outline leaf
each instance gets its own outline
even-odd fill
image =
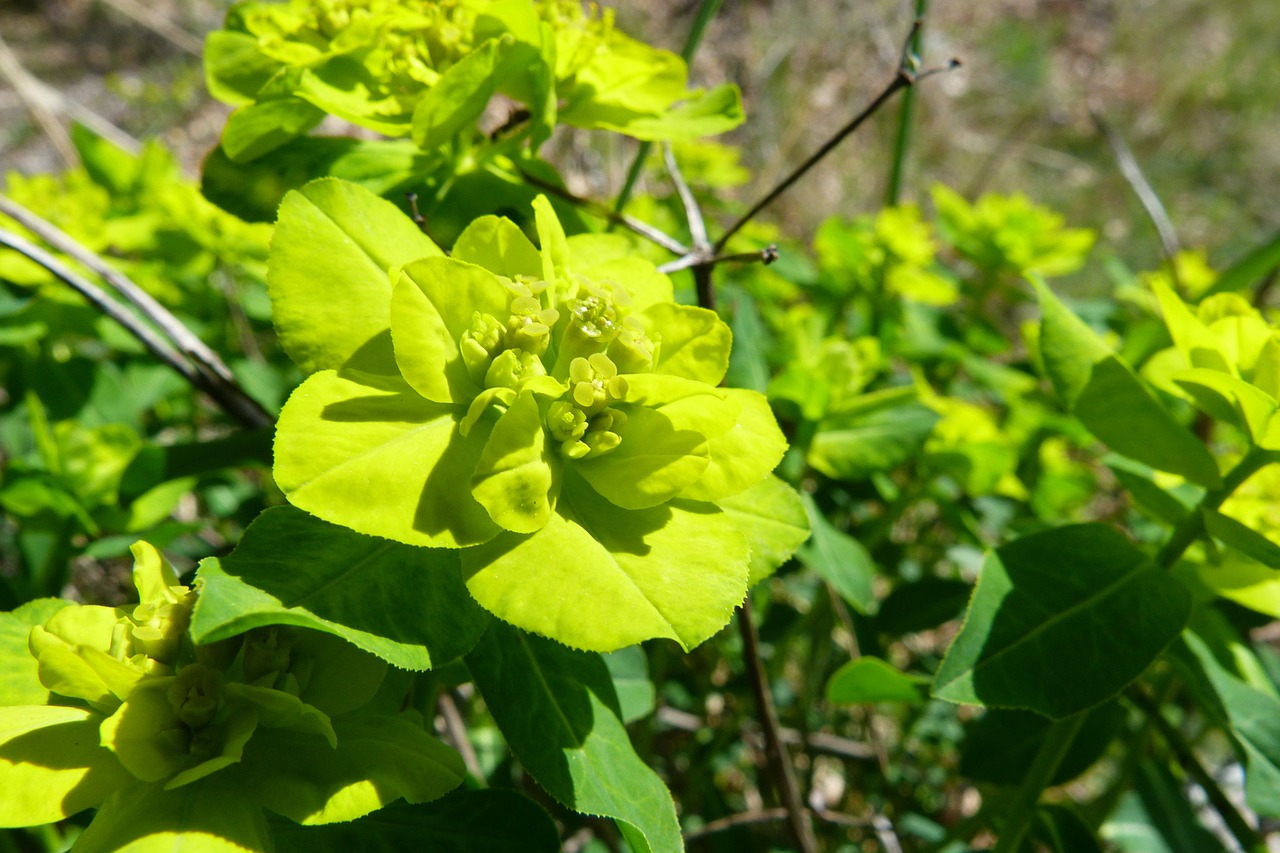
[[[1059,804],[1050,804],[1037,807],[1035,821],[1031,829],[1030,838],[1046,846],[1054,853],[1102,853],[1103,849],[1087,823],[1079,816],[1073,808]]]
[[[201,591],[192,619],[192,636],[197,643],[210,644],[263,625],[290,624],[334,634],[402,669],[427,670],[462,656],[483,632],[487,617],[466,592],[456,551],[420,548],[367,536],[322,521],[291,506],[267,509],[248,527],[236,549],[226,558],[202,560],[197,576]]]
[[[1276,401],[1263,391],[1248,382],[1221,371],[1203,368],[1193,368],[1175,373],[1172,380],[1193,398],[1198,408],[1215,419],[1231,423],[1243,430],[1256,444],[1263,439],[1269,420],[1276,411]]]
[[[808,451],[808,461],[817,470],[830,477],[843,480],[860,480],[874,473],[887,471],[915,457],[920,451],[939,417],[933,410],[914,401],[912,395],[883,396],[883,404],[878,400],[874,405],[858,406],[829,416],[820,423]]]
[[[534,533],[549,521],[555,506],[559,466],[552,466],[542,419],[536,395],[525,390],[495,424],[471,480],[471,493],[486,509],[493,520],[505,529],[519,533]]]
[[[417,804],[394,803],[354,822],[305,827],[288,820],[272,821],[277,853],[312,853],[319,850],[360,850],[369,853],[396,853],[407,850],[429,850],[433,853],[558,853],[561,842],[554,821],[541,806],[518,792],[508,789],[484,789],[480,790],[457,790],[433,802]]]
[[[302,824],[311,825],[350,821],[376,810],[401,797],[412,804],[430,801],[459,786],[466,774],[461,757],[430,734],[410,715],[385,716],[359,715],[333,720],[338,746],[333,750],[312,734],[280,730],[259,733],[246,748],[238,776],[246,794],[269,809]]]
[[[864,546],[854,538],[834,527],[825,517],[810,496],[801,493],[801,499],[807,511],[812,535],[808,543],[802,546],[797,553],[798,559],[834,587],[843,599],[861,613],[871,613],[875,607],[872,580],[876,571],[874,560]]]
[[[349,380],[330,370],[310,376],[289,398],[277,423],[275,481],[294,505],[321,518],[373,536],[380,536],[407,544],[434,547],[461,547],[490,539],[500,530],[463,484],[468,484],[487,438],[487,429],[474,428],[465,439],[459,434],[456,407],[428,402],[397,378],[389,378],[375,386]]]
[[[1134,773],[1134,789],[1125,796],[1132,799],[1117,810],[1117,814],[1133,814],[1124,824],[1136,827],[1145,824],[1147,831],[1156,836],[1146,843],[1152,846],[1137,847],[1126,844],[1124,850],[1150,850],[1162,853],[1226,853],[1222,841],[1196,818],[1195,811],[1187,799],[1183,786],[1170,772],[1166,766],[1148,758],[1137,762]],[[1104,837],[1113,841],[1119,838],[1114,822],[1110,822],[1102,828]]]
[[[481,267],[495,274],[513,278],[520,275],[538,277],[541,273],[541,260],[537,250],[516,224],[506,218],[490,215],[486,215],[472,221],[454,243],[451,254],[454,259]]]
[[[436,148],[449,141],[481,115],[494,93],[499,80],[497,72],[501,62],[500,50],[512,44],[510,38],[489,40],[474,49],[449,67],[418,101],[414,110],[412,132],[414,141],[420,148],[428,150]]]
[[[642,646],[630,646],[601,656],[609,670],[619,700],[620,718],[627,724],[646,717],[654,711],[656,699],[655,684],[650,680],[646,655]]]
[[[882,659],[871,656],[862,656],[843,665],[827,680],[825,695],[828,702],[839,704],[849,704],[887,702],[904,702],[910,704],[919,704],[925,700],[920,684],[928,684],[928,679],[903,673]]]
[[[261,807],[245,797],[243,791],[227,776],[218,774],[189,785],[166,791],[159,784],[127,786],[110,796],[75,843],[77,853],[147,853],[153,851],[192,850],[202,853],[243,853],[247,850],[267,850],[271,848],[271,834]]]
[[[1039,341],[1039,353],[1048,375],[1058,394],[1072,407],[1088,384],[1094,364],[1112,354],[1110,350],[1086,324],[1066,307],[1038,277],[1032,277],[1032,283],[1039,297],[1042,319]]]
[[[972,584],[956,579],[925,577],[917,581],[903,583],[896,587],[880,602],[875,618],[875,624],[878,631],[897,636],[931,629],[960,616],[964,611],[973,590]]]
[[[0,707],[0,827],[34,826],[56,822],[102,802],[111,792],[136,782],[111,752],[99,745],[98,730],[103,716],[81,708],[39,705]]]
[[[1168,411],[1141,382],[1128,366],[1113,354],[1095,364],[1088,383],[1072,410],[1082,423],[1110,449],[1161,470],[1180,475],[1207,488],[1216,488],[1222,484],[1215,459],[1206,446]]]
[[[607,668],[597,655],[577,652],[523,633],[495,621],[466,659],[475,682],[514,755],[545,791],[561,804],[580,813],[614,818],[636,853],[682,851],[683,844],[671,794],[635,752],[619,718],[618,704]]]
[[[667,302],[658,302],[646,308],[638,317],[651,337],[662,342],[653,371],[699,381],[714,386],[720,383],[728,367],[732,336],[731,330],[714,312],[706,309]]]
[[[1224,666],[1205,639],[1189,629],[1182,635],[1182,643],[1173,649],[1173,658],[1190,678],[1190,684],[1201,700],[1200,704],[1230,735],[1245,765],[1245,798],[1250,808],[1262,817],[1280,817],[1280,699],[1249,684]]]
[[[1280,232],[1265,243],[1252,250],[1222,273],[1217,280],[1206,292],[1203,299],[1221,293],[1242,291],[1260,282],[1280,265]]]
[[[285,196],[273,239],[267,273],[275,326],[282,346],[305,373],[340,368],[365,348],[373,349],[362,361],[387,374],[396,373],[389,346],[391,271],[419,258],[442,255],[440,249],[394,206],[353,183],[323,178]]]
[[[668,637],[691,649],[721,629],[746,593],[748,546],[727,515],[711,504],[679,500],[646,510],[625,511],[601,499],[576,477],[566,476],[556,512],[545,527],[529,536],[505,532],[485,544],[464,550],[461,554],[469,591],[482,606],[506,622],[577,648],[609,652],[653,637]]]
[[[232,162],[246,163],[264,155],[295,139],[318,125],[325,115],[324,111],[299,98],[286,97],[260,101],[240,107],[228,119],[222,134],[220,147]]]
[[[1052,723],[1044,717],[1028,711],[988,709],[982,716],[966,725],[961,754],[960,774],[976,782],[1013,787],[1021,784]],[[1051,786],[1064,784],[1078,777],[1101,759],[1114,739],[1122,732],[1127,715],[1125,707],[1112,700],[1089,710],[1080,728],[1050,781]]]
[[[1181,631],[1191,610],[1190,595],[1182,585],[1157,567],[1118,531],[1098,523],[1062,527],[1023,537],[988,554],[962,629],[951,645],[934,679],[934,696],[958,703],[1032,710],[1057,720],[1109,699],[1138,676]]]
[[[28,640],[32,627],[42,624],[56,612],[70,603],[61,599],[47,598],[27,602],[12,612],[0,613],[0,706],[45,705],[51,699],[50,691],[39,681],[37,660],[28,649]]]
[[[787,449],[787,440],[779,427],[767,400],[762,394],[742,389],[724,389],[726,403],[737,408],[736,420],[730,428],[717,434],[707,431],[710,455],[709,464],[697,481],[682,493],[682,497],[715,501],[738,494],[762,481],[778,464]],[[690,398],[662,408],[663,412],[669,414],[676,408],[691,408],[705,413],[712,409],[703,400]]]
[[[626,420],[618,432],[622,440],[618,447],[605,454],[577,461],[572,467],[604,499],[624,509],[641,510],[659,506],[694,484],[708,467],[710,452],[705,435],[690,429],[684,429],[663,411],[643,406],[622,404],[619,408],[625,413]]]
[[[247,33],[224,30],[210,32],[205,40],[204,51],[205,82],[210,94],[216,99],[235,106],[241,106],[252,103],[260,90],[280,67],[278,61],[266,56],[260,52],[257,38]]]
[[[611,128],[634,138],[644,140],[668,140],[691,139],[723,133],[740,125],[745,119],[739,88],[731,84],[724,84],[702,94],[695,99],[679,106],[656,118],[642,117],[617,127]]]
[[[717,502],[747,541],[751,550],[748,585],[753,586],[780,568],[810,536],[810,528],[806,508],[797,492],[778,477],[770,475],[752,488]]]
[[[1120,455],[1110,454],[1102,460],[1111,470],[1137,506],[1158,520],[1170,525],[1179,524],[1194,507],[1186,503],[1172,492],[1155,483],[1155,474],[1150,468]],[[1196,487],[1188,485],[1192,490]]]
[[[1231,517],[1210,509],[1202,509],[1206,531],[1225,545],[1232,548],[1272,569],[1280,569],[1280,546],[1261,533]]]

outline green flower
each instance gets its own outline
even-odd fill
[[[662,635],[692,647],[722,627],[746,591],[749,539],[718,502],[762,485],[786,446],[765,400],[754,392],[717,388],[727,367],[731,334],[714,312],[674,303],[670,281],[630,253],[625,240],[597,235],[566,238],[545,198],[535,202],[540,251],[509,221],[485,216],[460,235],[451,257],[398,258],[395,248],[352,247],[334,254],[334,280],[322,286],[342,302],[315,312],[315,285],[277,262],[270,275],[278,330],[299,363],[320,368],[296,390],[281,415],[276,440],[276,480],[294,505],[334,524],[413,545],[460,549],[471,595],[503,620],[578,647],[604,651]],[[359,188],[322,180],[285,199],[274,247],[282,260],[301,250],[294,241],[313,238],[312,219],[355,223],[402,216]],[[385,258],[389,277],[370,270],[369,254]],[[368,321],[353,333],[342,305]],[[371,319],[378,307],[386,308],[383,324]]]
[[[28,704],[0,705],[0,826],[31,826],[58,821],[92,806],[100,810],[77,844],[77,850],[120,850],[142,840],[160,845],[177,837],[216,836],[230,849],[266,849],[271,845],[263,808],[307,824],[352,820],[400,797],[419,803],[441,795],[462,781],[461,759],[424,730],[419,719],[362,711],[377,691],[387,665],[334,637],[296,628],[260,627],[228,644],[197,648],[186,633],[197,594],[179,584],[171,567],[153,547],[141,541],[134,546],[134,581],[142,602],[132,609],[39,602],[0,616],[8,637],[32,615],[53,611],[29,630],[28,650],[0,645],[13,698]],[[35,660],[32,668],[19,660],[25,653]],[[387,762],[387,749],[402,757]]]

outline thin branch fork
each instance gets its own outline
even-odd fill
[[[913,41],[923,24],[917,18],[904,44],[898,71],[890,82],[873,101],[774,187],[766,193],[730,226],[715,243],[713,249],[721,253],[727,243],[738,231],[787,190],[887,103],[897,92],[914,86],[928,78],[960,66],[961,62],[958,58],[953,58],[945,65],[922,70],[912,48]]]

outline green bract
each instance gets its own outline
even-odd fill
[[[307,825],[352,820],[401,797],[416,803],[436,798],[460,783],[463,773],[460,757],[424,731],[419,717],[371,712],[368,707],[383,680],[387,665],[336,638],[315,632],[271,626],[210,646],[194,646],[186,632],[196,594],[179,584],[171,567],[153,547],[142,541],[134,545],[134,580],[142,603],[129,609],[70,604],[2,615],[8,629],[37,610],[51,615],[30,629],[28,645],[35,667],[17,666],[18,649],[1,647],[8,674],[5,697],[36,704],[0,704],[0,826],[32,826],[60,820],[91,806],[100,808],[75,850],[169,849],[179,835],[213,849],[270,849],[264,808]]]
[[[535,204],[540,251],[507,219],[481,217],[460,236],[450,258],[435,254],[412,261],[361,224],[359,234],[333,223],[387,222],[387,235],[411,225],[390,205],[353,185],[323,179],[285,198],[268,273],[280,337],[300,363],[316,370],[293,394],[281,415],[276,438],[275,477],[294,505],[336,525],[414,545],[460,549],[470,594],[494,614],[520,627],[590,650],[610,650],[659,635],[692,647],[722,627],[746,591],[751,548],[776,553],[779,543],[752,542],[762,530],[741,531],[717,502],[761,484],[781,457],[786,443],[763,397],[754,392],[718,388],[728,363],[731,333],[713,312],[674,303],[670,280],[630,254],[625,239],[595,235],[566,238],[545,198]],[[324,258],[329,273],[320,282],[289,263],[309,252]],[[784,517],[794,494],[761,491]],[[322,310],[308,310],[320,291],[332,297]]]
[[[645,140],[693,137],[727,131],[743,120],[737,87],[722,86],[705,93],[687,89],[687,66],[679,56],[635,41],[615,30],[611,11],[586,13],[578,0],[458,0],[451,2],[399,2],[395,0],[293,0],[284,4],[243,2],[229,10],[225,29],[212,33],[207,42],[206,78],[212,95],[241,108],[229,120],[222,147],[233,160],[250,160],[312,129],[327,112],[389,136],[411,135],[420,147],[431,150],[450,140],[481,115],[492,96],[499,93],[528,106],[530,135],[536,143],[545,139],[556,122],[620,132]]]

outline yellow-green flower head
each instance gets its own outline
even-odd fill
[[[307,380],[284,408],[276,437],[276,479],[296,507],[357,531],[415,545],[461,548],[472,594],[501,618],[581,647],[610,648],[657,635],[694,643],[722,625],[745,591],[747,540],[717,503],[761,483],[780,458],[786,444],[761,395],[718,388],[728,364],[731,333],[714,312],[674,302],[670,280],[636,257],[622,238],[566,238],[545,199],[535,205],[541,249],[536,249],[512,223],[491,216],[480,219],[459,237],[451,257],[432,256],[401,265],[386,304],[393,354],[373,366],[319,371]],[[571,615],[583,604],[598,611],[606,626]],[[687,591],[695,604],[656,603]],[[636,618],[621,614],[633,598],[643,614]]]

